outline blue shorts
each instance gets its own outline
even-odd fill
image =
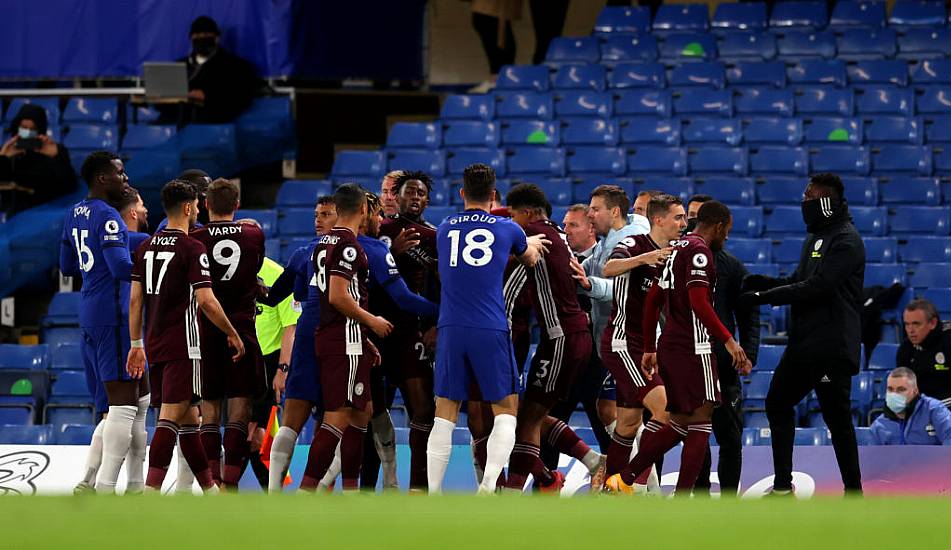
[[[295,331],[295,336],[290,367],[285,387],[285,399],[295,399],[313,402],[318,409],[322,409],[322,398],[318,364],[315,351],[314,340],[315,323],[301,317],[298,321]]]
[[[494,402],[519,392],[519,373],[514,356],[512,342],[508,331],[449,326],[440,328],[438,334],[435,368],[435,382],[434,387],[436,396],[458,401],[473,399]]]
[[[602,400],[615,401],[617,400],[616,393],[616,383],[611,373],[606,371],[606,376],[602,383],[598,398]]]
[[[132,380],[125,369],[130,346],[130,338],[128,325],[117,325],[119,326],[82,327],[83,340],[81,345],[86,372],[87,384],[94,399],[97,412],[106,412],[108,408],[108,401],[104,386],[106,382]]]

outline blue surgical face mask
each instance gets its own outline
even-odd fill
[[[22,139],[28,139],[37,137],[37,133],[36,130],[20,127],[18,130],[18,136]]]
[[[904,395],[894,392],[887,392],[885,402],[888,409],[897,414],[902,413],[907,406],[907,401]]]

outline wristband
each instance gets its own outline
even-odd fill
[[[280,363],[278,366],[278,370],[281,372],[286,374],[289,370],[289,364],[285,363]]]
[[[132,340],[131,343],[131,348],[137,348],[141,349],[144,348],[143,340],[142,339],[138,339],[136,340]]]

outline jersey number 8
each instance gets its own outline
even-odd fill
[[[491,247],[494,243],[495,236],[489,229],[479,228],[468,232],[464,238],[465,245],[462,250],[462,258],[465,263],[474,267],[481,267],[491,262],[493,255]],[[448,237],[451,242],[449,267],[458,267],[459,249],[461,230],[448,231]],[[478,257],[472,253],[479,251]]]
[[[316,286],[322,292],[326,292],[327,288],[326,262],[327,250],[325,249],[319,252],[316,257],[316,261],[317,263],[314,275],[310,283],[310,286]]]

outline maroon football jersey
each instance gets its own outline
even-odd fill
[[[208,252],[214,293],[231,321],[252,321],[256,315],[257,275],[264,259],[264,234],[256,225],[231,222],[211,222],[205,226],[192,232],[189,236],[202,242]]]
[[[141,283],[145,308],[145,349],[148,360],[153,363],[201,358],[198,321],[198,308],[194,290],[212,286],[209,262],[204,245],[179,230],[165,229],[142,243],[136,251],[133,264],[132,280]]]
[[[384,220],[380,228],[379,238],[389,246],[404,229],[416,230],[420,244],[395,257],[400,275],[406,282],[410,290],[417,294],[438,300],[438,292],[434,293],[437,264],[436,229],[426,222],[418,223],[398,215]],[[412,313],[403,311],[387,296],[374,305],[375,311],[395,324],[395,330],[399,331],[402,326],[415,331],[418,327],[417,320]]]
[[[543,234],[551,243],[546,254],[542,256],[533,268],[527,270],[529,290],[538,322],[542,331],[542,336],[552,340],[566,334],[589,331],[587,314],[581,309],[577,297],[577,284],[572,275],[570,264],[572,253],[568,247],[564,233],[551,221],[546,219],[530,223],[525,229],[526,236]]]
[[[712,253],[705,241],[698,235],[692,233],[671,244],[673,250],[665,265],[658,284],[665,292],[665,324],[659,342],[659,347],[700,355],[711,354],[710,338],[706,328],[695,315],[690,305],[688,288],[701,285],[709,287],[711,306],[717,275]]]
[[[528,274],[525,266],[513,257],[510,257],[504,273],[503,284],[503,295],[508,323],[513,336],[528,331],[530,327],[531,313],[533,301],[527,289]]]
[[[357,242],[357,237],[349,228],[335,227],[327,234],[319,238],[313,257],[317,287],[320,297],[320,317],[315,339],[317,352],[322,355],[361,355],[366,337],[366,332],[360,323],[344,315],[331,305],[329,299],[329,283],[332,276],[340,276],[349,281],[349,293],[364,310],[368,305],[368,291],[369,263],[362,246]]]
[[[614,295],[610,322],[606,327],[601,340],[609,339],[613,351],[629,350],[632,356],[639,358],[643,351],[643,335],[642,322],[645,300],[648,291],[658,278],[661,271],[660,267],[642,265],[615,277],[613,283]],[[613,250],[609,259],[623,259],[632,258],[661,248],[647,235],[636,235],[622,240]]]

